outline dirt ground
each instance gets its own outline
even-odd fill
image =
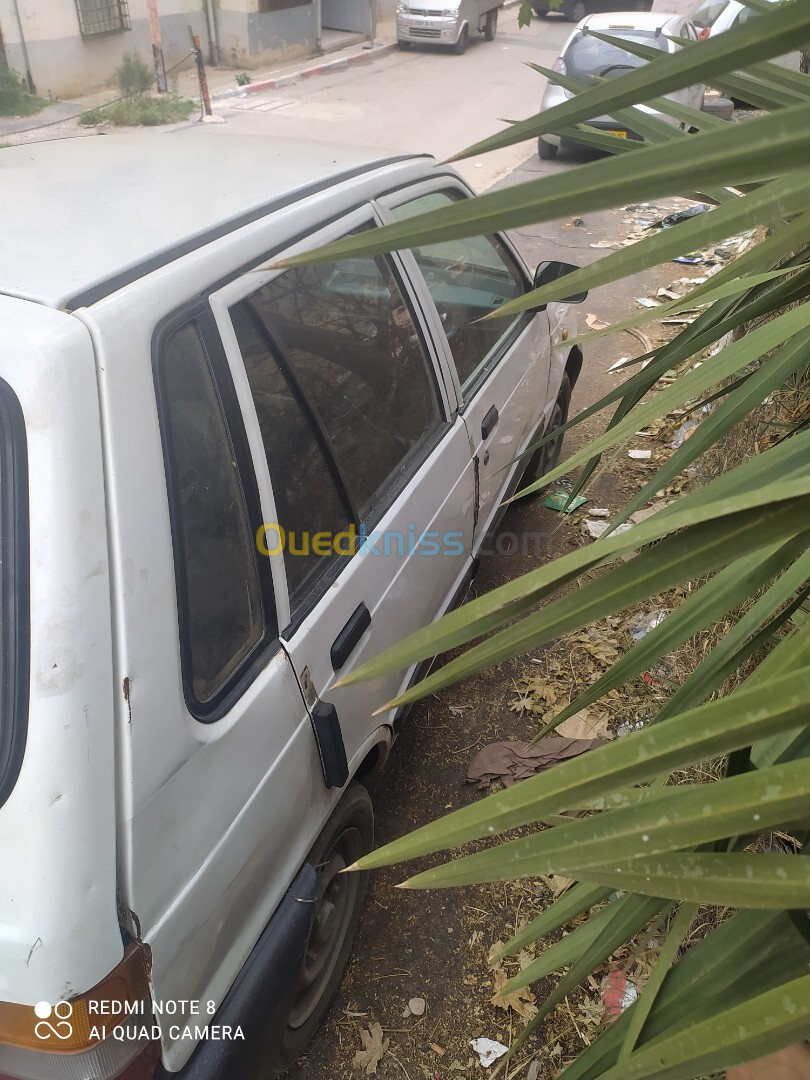
[[[470,1039],[483,1036],[508,1044],[525,1023],[517,1012],[491,1003],[500,974],[487,966],[488,950],[546,907],[553,898],[550,882],[525,880],[507,884],[429,891],[403,891],[393,888],[422,863],[374,871],[371,876],[364,914],[343,984],[309,1053],[288,1076],[293,1080],[348,1080],[365,1074],[351,1064],[361,1045],[361,1031],[378,1022],[389,1045],[372,1074],[383,1080],[471,1080],[488,1075],[469,1046]],[[536,714],[514,710],[521,679],[535,677],[551,666],[572,669],[571,694],[588,641],[555,643],[418,703],[409,715],[383,774],[369,784],[376,811],[376,840],[379,845],[483,795],[466,777],[468,766],[478,750],[497,739],[531,739],[539,728]],[[599,983],[595,980],[552,1013],[507,1072],[509,1078],[552,1080],[591,1038],[601,1018]],[[502,523],[501,533],[545,532],[549,550],[525,556],[515,544],[514,553],[485,555],[471,595],[478,595],[588,541],[581,527],[582,511],[568,517],[543,508],[541,500],[525,500],[510,508]],[[544,258],[564,258],[582,265],[608,253],[591,245],[625,238],[639,212],[619,210],[587,216],[583,225],[561,222],[520,231],[517,238],[530,264]],[[581,331],[587,314],[612,323],[639,310],[633,298],[655,295],[656,289],[699,269],[670,263],[615,285],[595,289],[579,310]],[[585,347],[585,364],[573,395],[572,416],[599,398],[622,377],[607,370],[619,357],[643,353],[642,343],[625,333],[602,338]],[[623,448],[589,487],[590,506],[618,509],[655,466],[629,459]],[[567,435],[564,456],[603,429],[605,416],[594,416]],[[657,344],[672,331],[653,322],[644,331]],[[406,1007],[411,998],[423,998],[427,1006],[422,1016],[410,1015]],[[624,716],[622,699],[615,699],[609,723],[614,729]],[[542,1000],[548,982],[535,985],[527,1001]],[[517,960],[503,965],[509,975],[518,969]],[[681,205],[678,200],[663,200],[661,207]]]

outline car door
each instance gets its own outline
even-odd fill
[[[302,864],[335,799],[323,784],[309,715],[292,664],[279,639],[275,594],[266,561],[258,557],[254,537],[268,511],[258,485],[243,422],[217,329],[201,291],[219,265],[198,256],[155,277],[147,275],[81,315],[94,333],[104,425],[105,467],[115,617],[113,623],[119,704],[119,898],[130,932],[149,947],[151,988],[155,1001],[177,1002],[177,1014],[159,1016],[167,1063],[178,1069],[193,1051],[197,1040],[183,1035],[186,1019],[192,1026],[218,1006]],[[154,312],[176,310],[157,325]]]
[[[367,257],[284,271],[250,273],[212,297],[244,413],[249,416],[254,457],[260,459],[274,508],[257,543],[270,564],[281,602],[281,638],[319,723],[315,729],[327,784],[343,784],[340,770],[327,775],[327,764],[345,751],[350,775],[393,720],[393,711],[376,720],[372,713],[408,683],[411,669],[351,687],[334,687],[337,677],[436,617],[451,604],[470,576],[474,497],[474,472],[465,427],[447,390],[448,374],[437,358],[397,257]],[[308,239],[308,246],[376,225],[368,206]]]
[[[478,546],[494,525],[505,493],[516,483],[526,462],[514,462],[549,416],[550,331],[547,312],[529,313],[481,322],[482,318],[531,289],[531,281],[523,264],[505,238],[480,236],[421,246],[404,256],[408,267],[430,304],[438,336],[453,368],[461,413],[466,425],[477,470],[478,502],[475,542]],[[382,210],[390,219],[397,220],[452,204],[469,194],[449,177],[381,199]]]

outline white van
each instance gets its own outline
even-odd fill
[[[471,194],[455,172],[422,156],[392,156],[328,145],[188,133],[67,139],[0,151],[3,244],[0,248],[0,880],[0,1076],[36,1080],[257,1077],[285,1068],[308,1044],[338,984],[359,915],[364,878],[338,872],[372,846],[372,804],[358,780],[383,764],[402,716],[372,712],[416,677],[415,670],[336,691],[335,677],[461,601],[479,550],[526,465],[513,460],[541,432],[562,423],[582,363],[563,304],[483,324],[473,320],[532,287],[532,276],[506,238],[479,238],[282,272],[261,268],[276,258]],[[559,454],[559,437],[528,461],[537,476]],[[538,282],[572,269],[544,263]]]
[[[428,0],[398,0],[396,10],[397,41],[400,48],[406,49],[415,43],[421,44],[451,46],[454,53],[462,56],[466,51],[471,33],[482,32],[487,41],[493,41],[496,35],[499,9],[503,4],[503,0],[493,4],[493,0],[446,0],[441,7],[430,8]]]

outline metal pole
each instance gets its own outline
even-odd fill
[[[17,22],[25,68],[25,78],[27,85],[28,92],[32,95],[36,93],[36,90],[31,71],[29,58],[18,4],[18,0],[13,0],[13,4]]]
[[[188,29],[191,40],[196,62],[200,91],[204,112],[206,116],[212,116],[212,110],[203,58],[199,35],[195,35],[191,26],[189,24]]]
[[[369,30],[369,41],[363,44],[363,49],[370,49],[374,47],[374,41],[376,26],[376,0],[368,0]]]
[[[213,0],[206,0],[206,12],[209,46],[209,61],[212,66],[218,66],[220,62],[219,55],[219,47],[218,36]]]
[[[156,87],[159,93],[168,91],[162,45],[160,23],[157,8],[157,0],[147,0],[153,57],[156,79]]]

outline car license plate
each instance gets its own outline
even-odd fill
[[[616,136],[620,138],[627,138],[629,134],[625,131],[621,130],[609,130],[605,133]]]
[[[440,28],[440,23],[433,21],[426,20],[422,24],[423,27],[429,29],[436,29]]]

